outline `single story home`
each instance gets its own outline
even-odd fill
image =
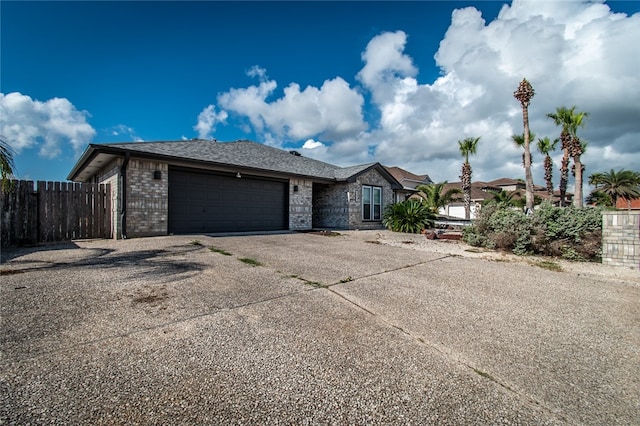
[[[286,151],[246,140],[229,142],[195,139],[186,141],[173,141],[90,144],[68,175],[68,180],[80,182],[110,183],[112,193],[112,224],[114,238],[178,234],[289,230],[310,230],[316,228],[357,229],[381,229],[382,213],[386,205],[394,202],[394,192],[404,187],[379,163],[342,167],[305,157],[294,151]]]

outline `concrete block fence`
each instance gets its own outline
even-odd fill
[[[603,223],[602,233],[603,237],[602,248],[602,263],[611,266],[621,266],[633,268],[640,271],[640,211],[607,211],[603,213]]]

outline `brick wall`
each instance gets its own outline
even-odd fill
[[[167,235],[168,231],[168,163],[145,160],[131,159],[128,164],[127,173],[127,217],[126,232],[128,237],[135,237],[159,235]],[[158,170],[161,175],[161,179],[154,179],[154,174]]]
[[[603,213],[603,228],[602,263],[607,265],[616,266],[625,266],[640,270],[640,212],[636,211],[607,211]]]
[[[359,176],[354,182],[329,185],[315,184],[313,194],[313,223],[315,228],[362,229],[379,229],[383,227],[380,221],[362,221],[362,185],[369,185],[382,187],[382,210],[394,201],[394,194],[389,182],[375,170],[371,170]]]
[[[289,230],[308,230],[312,228],[312,208],[313,184],[310,180],[296,179],[291,179],[289,183]]]
[[[369,171],[357,177],[356,181],[349,184],[350,199],[349,204],[349,229],[379,229],[383,228],[381,221],[362,221],[362,207],[361,203],[362,191],[362,185],[369,185],[382,187],[382,213],[386,206],[394,202],[394,195],[390,184],[383,176],[379,174],[377,170],[369,170]]]
[[[347,229],[349,224],[348,221],[348,203],[347,199],[348,183],[331,185],[319,184],[315,184],[313,188],[313,228],[328,228]]]

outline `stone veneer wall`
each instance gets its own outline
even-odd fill
[[[625,266],[640,270],[640,212],[636,211],[603,211],[602,246],[602,263],[611,266]]]
[[[312,228],[312,209],[313,187],[312,181],[300,179],[291,179],[289,183],[289,230],[308,230]],[[297,186],[297,191],[295,190]]]
[[[167,235],[168,231],[168,164],[163,162],[145,160],[131,159],[128,164],[127,171],[127,211],[126,233],[127,237],[136,237],[160,235]],[[161,171],[161,180],[154,180],[154,171]]]

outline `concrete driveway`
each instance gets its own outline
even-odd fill
[[[640,288],[636,281],[550,271],[520,262],[500,262],[380,245],[376,231],[352,231],[334,237],[306,234],[219,237],[199,236],[80,242],[34,249],[4,250],[0,281],[1,319],[0,424],[501,424],[640,424]]]

